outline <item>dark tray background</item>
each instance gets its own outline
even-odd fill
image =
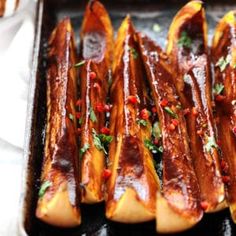
[[[85,7],[87,1],[71,0],[39,0],[37,9],[38,11],[36,19],[36,33],[34,50],[32,76],[29,94],[28,115],[27,122],[25,148],[24,155],[26,162],[26,173],[24,177],[24,181],[25,191],[23,195],[22,210],[22,221],[21,230],[25,231],[28,235],[43,236],[65,236],[86,235],[90,236],[121,235],[136,235],[155,235],[155,221],[142,224],[128,225],[111,222],[105,219],[104,212],[104,204],[100,204],[91,206],[81,206],[82,214],[82,226],[72,229],[61,229],[50,226],[38,221],[35,217],[35,210],[42,162],[45,131],[46,105],[46,88],[45,73],[47,65],[46,59],[47,51],[47,41],[51,31],[59,20],[66,16],[71,17],[72,22],[76,35],[76,39],[77,47],[79,44],[79,31]],[[167,0],[165,2],[154,0],[125,0],[111,1],[103,1],[109,12],[116,31],[127,12],[131,14],[134,24],[137,29],[146,33],[164,48],[169,25],[178,9],[189,1]],[[179,235],[204,236],[212,235],[221,236],[227,236],[236,235],[236,227],[232,222],[228,209],[218,213],[205,215],[202,221],[192,229]],[[217,21],[229,10],[236,8],[234,1],[207,1],[206,5],[209,28],[209,43],[210,41]],[[159,33],[153,32],[152,27],[154,23],[158,23],[162,27]]]

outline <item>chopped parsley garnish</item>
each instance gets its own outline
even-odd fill
[[[74,118],[73,114],[69,113],[69,119],[72,121],[74,121]]]
[[[227,66],[228,65],[230,64],[232,57],[231,59],[231,55],[228,54],[224,60],[224,57],[223,56],[220,58],[216,64],[216,66],[218,66],[219,67],[221,72],[223,72]]]
[[[42,184],[39,191],[38,195],[40,198],[43,197],[46,191],[52,184],[50,181],[46,181],[43,183]]]
[[[107,153],[106,149],[105,147],[111,143],[113,138],[112,136],[103,134],[97,134],[96,130],[94,128],[92,131],[93,137],[93,141],[95,146],[98,150],[102,150],[106,155]]]
[[[147,121],[143,119],[137,119],[137,124],[141,125],[145,127],[147,126]]]
[[[214,94],[217,95],[221,94],[224,89],[224,85],[222,83],[219,83],[215,84],[215,85],[213,89]]]
[[[155,23],[155,25],[154,23],[152,29],[154,32],[158,32],[157,33],[161,31],[161,28],[159,24]]]
[[[154,124],[152,129],[152,133],[153,137],[159,140],[162,136],[160,126],[160,124],[157,120]]]
[[[191,48],[192,40],[188,35],[186,31],[185,31],[181,32],[181,33],[180,37],[178,41],[178,45],[182,47]]]
[[[80,67],[85,64],[85,60],[83,61],[82,61],[74,65],[74,67]]]
[[[146,139],[144,141],[145,148],[146,146],[152,153],[156,153],[161,152],[162,154],[163,150],[163,147],[162,146],[158,147],[151,142],[150,140]]]
[[[97,118],[94,111],[92,107],[91,106],[89,110],[90,120],[93,122],[97,122]]]
[[[80,116],[78,123],[79,121],[80,126],[82,124],[83,120],[82,116],[81,118]]]
[[[85,152],[90,148],[90,145],[87,143],[83,144],[85,145],[80,149],[80,156],[82,157]]]
[[[164,110],[168,113],[173,117],[176,118],[178,118],[177,114],[173,111],[172,111],[170,107],[166,106],[165,108],[164,106]]]
[[[214,137],[212,136],[208,137],[210,136],[207,136],[207,145],[206,143],[204,147],[207,152],[209,152],[213,149],[211,148],[218,148],[218,145],[217,145]]]
[[[135,48],[129,47],[129,49],[132,54],[135,60],[136,59],[138,58],[138,53]]]

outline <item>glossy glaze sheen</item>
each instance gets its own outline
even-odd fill
[[[110,120],[111,128],[111,133],[115,138],[110,146],[109,159],[111,166],[112,175],[108,182],[107,187],[106,216],[111,220],[129,223],[135,223],[150,220],[154,218],[155,208],[156,193],[159,187],[158,179],[155,172],[151,153],[144,145],[144,139],[150,139],[151,135],[151,128],[149,120],[146,127],[140,127],[136,121],[142,108],[145,106],[145,99],[143,79],[143,72],[140,60],[140,55],[134,56],[131,51],[131,47],[137,52],[138,48],[134,38],[134,30],[130,19],[128,16],[123,22],[119,30],[115,46],[115,57],[113,68],[113,81],[111,89],[111,97],[113,106]],[[129,95],[136,96],[139,102],[132,104],[128,101]],[[123,208],[128,205],[129,209]]]
[[[86,8],[81,31],[81,37],[82,41],[81,46],[81,60],[86,60],[86,63],[82,67],[80,71],[80,82],[82,107],[81,111],[82,123],[81,142],[80,146],[83,147],[86,143],[90,145],[89,149],[83,156],[81,162],[81,183],[83,187],[82,190],[82,202],[89,203],[95,203],[104,200],[104,181],[102,174],[105,167],[105,159],[104,152],[96,148],[94,144],[92,130],[95,129],[97,133],[100,133],[100,129],[105,126],[105,112],[98,112],[95,105],[100,104],[105,105],[108,88],[109,71],[111,70],[111,66],[113,42],[113,31],[109,16],[102,4],[97,1],[90,1]],[[92,106],[98,121],[94,122],[90,119],[90,110]],[[91,80],[90,76],[90,72],[96,72],[96,78]],[[96,87],[97,84],[100,87]]]
[[[189,108],[191,112],[194,106],[197,111],[197,114],[190,113],[186,115],[188,130],[190,137],[190,143],[194,164],[200,187],[202,201],[207,203],[206,211],[216,211],[224,200],[225,196],[224,189],[219,164],[219,153],[217,149],[212,147],[208,152],[205,147],[208,141],[207,137],[212,137],[217,140],[215,132],[215,124],[213,120],[212,110],[211,81],[210,76],[209,61],[208,57],[206,23],[204,10],[200,1],[192,1],[183,7],[177,14],[171,24],[168,36],[167,52],[175,65],[175,69],[179,76],[176,80],[176,85],[184,108]],[[185,31],[192,41],[190,50],[177,45],[183,31]]]
[[[215,33],[213,40],[212,47],[212,60],[214,64],[215,78],[214,85],[223,83],[224,87],[222,95],[226,97],[221,101],[216,101],[217,120],[218,120],[217,124],[219,133],[220,143],[223,155],[223,159],[226,161],[227,165],[224,169],[224,175],[230,176],[229,182],[227,183],[228,199],[232,218],[236,223],[236,148],[235,135],[233,132],[234,127],[236,127],[236,104],[233,102],[236,101],[236,72],[234,66],[236,62],[236,25],[235,12],[231,11],[224,16],[220,21],[216,28]],[[221,73],[219,66],[216,65],[221,57],[227,58],[227,55],[231,55],[232,59],[225,69]]]
[[[180,104],[175,87],[173,83],[173,74],[171,70],[171,65],[168,60],[166,55],[162,52],[160,48],[153,43],[148,37],[138,34],[140,48],[145,66],[149,82],[158,113],[158,115],[161,125],[163,148],[163,185],[162,194],[177,213],[187,218],[195,218],[196,222],[200,220],[202,216],[202,211],[200,207],[200,193],[197,179],[194,170],[189,148],[187,131],[185,119],[183,113],[183,109],[177,107]],[[160,104],[163,99],[168,100],[168,104],[178,117],[177,119],[179,123],[175,130],[170,130],[169,127],[173,118],[170,114],[168,114]]]
[[[51,181],[51,186],[47,188],[45,194],[38,201],[38,205],[36,213],[39,218],[46,221],[47,213],[44,215],[45,209],[49,208],[50,203],[57,193],[59,195],[64,193],[65,191],[69,198],[70,207],[75,214],[75,222],[79,223],[78,195],[78,162],[76,132],[75,107],[74,106],[76,99],[76,71],[73,66],[76,60],[75,53],[74,36],[70,21],[69,19],[63,19],[58,25],[51,35],[49,42],[48,64],[47,79],[47,119],[45,152],[42,170],[41,183],[47,181]],[[59,222],[55,219],[48,219],[51,224],[64,226],[63,223]],[[54,214],[60,215],[62,213],[58,212]],[[58,209],[50,209],[54,212]],[[66,221],[67,214],[65,214],[64,216]]]

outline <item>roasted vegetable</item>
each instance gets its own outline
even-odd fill
[[[85,13],[81,31],[81,49],[80,76],[81,98],[81,113],[79,113],[81,126],[81,143],[80,147],[81,155],[81,175],[82,197],[82,202],[87,203],[96,203],[104,200],[104,182],[103,173],[105,169],[105,154],[106,150],[104,148],[105,142],[109,142],[113,138],[109,136],[109,130],[105,128],[107,132],[103,132],[105,125],[105,114],[109,109],[109,105],[105,103],[108,89],[108,83],[111,67],[113,43],[113,29],[108,15],[102,4],[97,1],[90,1],[87,6]]]
[[[70,20],[66,18],[59,23],[50,37],[49,44],[47,79],[47,116],[46,139],[40,189],[36,215],[39,219],[49,224],[62,227],[72,227],[80,224],[81,219],[78,204],[78,168],[77,164],[78,160],[77,150],[75,109],[76,95],[76,80],[77,75],[76,70],[73,66],[76,60],[75,52],[74,35]]]
[[[236,37],[235,33],[236,27],[236,12],[231,11],[222,18],[216,28],[212,45],[212,60],[214,64],[215,77],[213,90],[216,106],[217,121],[221,151],[222,149],[223,158],[221,165],[223,173],[223,178],[228,194],[228,202],[233,220],[236,224],[236,136],[236,79],[235,81],[236,75]]]
[[[173,83],[173,77],[174,73],[171,70],[171,65],[166,56],[157,45],[147,37],[138,33],[138,38],[143,60],[146,70],[153,97],[156,107],[161,128],[163,149],[163,168],[162,189],[161,194],[158,194],[157,199],[156,217],[157,223],[157,231],[163,233],[179,232],[187,229],[199,222],[203,214],[200,204],[200,192],[196,175],[195,174],[189,148],[188,137],[184,113],[177,95],[176,89]]]
[[[201,1],[191,1],[180,10],[174,18],[170,27],[168,37],[167,53],[172,61],[174,68],[178,75],[175,82],[180,98],[182,104],[186,112],[186,116],[188,131],[190,138],[190,146],[192,153],[192,158],[200,187],[202,206],[206,212],[212,212],[221,209],[225,204],[225,195],[224,186],[220,170],[219,154],[212,111],[211,81],[210,76],[210,70],[207,43],[207,27],[204,10]]]
[[[143,79],[144,74],[141,63],[137,43],[135,40],[134,28],[129,17],[129,15],[123,22],[119,29],[115,45],[113,71],[113,82],[111,88],[111,99],[113,104],[110,121],[110,126],[111,134],[114,138],[110,146],[109,156],[111,175],[107,183],[106,217],[111,220],[126,223],[136,223],[151,220],[155,218],[156,193],[159,188],[159,181],[156,173],[154,167],[152,155],[146,146],[151,136],[151,127],[150,122],[147,118],[145,127],[138,121],[142,112],[146,107],[146,97]]]

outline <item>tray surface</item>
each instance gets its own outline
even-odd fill
[[[53,0],[39,0],[38,5],[38,15],[36,23],[37,29],[34,56],[30,96],[28,118],[30,121],[27,128],[26,136],[25,157],[27,162],[27,166],[25,183],[26,187],[24,199],[23,216],[23,230],[29,235],[45,236],[80,235],[146,235],[155,235],[155,222],[135,225],[128,225],[111,222],[105,219],[104,210],[104,204],[88,206],[81,206],[82,212],[82,226],[72,229],[61,229],[50,226],[38,221],[34,216],[38,192],[43,153],[45,130],[46,108],[46,86],[45,75],[47,64],[46,58],[47,52],[47,41],[51,31],[59,20],[66,16],[70,16],[76,35],[76,43],[78,48],[79,42],[79,31],[82,20],[86,1],[66,0],[57,1]],[[154,40],[164,49],[165,45],[167,32],[174,15],[187,1],[166,1],[166,3],[159,3],[159,1],[136,1],[135,4],[131,1],[102,1],[107,8],[116,32],[122,20],[127,14],[131,15],[134,25],[138,31],[144,32]],[[204,236],[205,235],[220,235],[225,236],[236,235],[236,227],[233,223],[230,217],[229,210],[227,209],[222,212],[205,215],[202,221],[194,228],[178,235]],[[218,3],[206,5],[210,44],[216,23],[228,10],[236,9],[236,4],[233,5],[228,1],[223,4]],[[158,24],[160,27],[159,33],[153,30],[153,24]]]

